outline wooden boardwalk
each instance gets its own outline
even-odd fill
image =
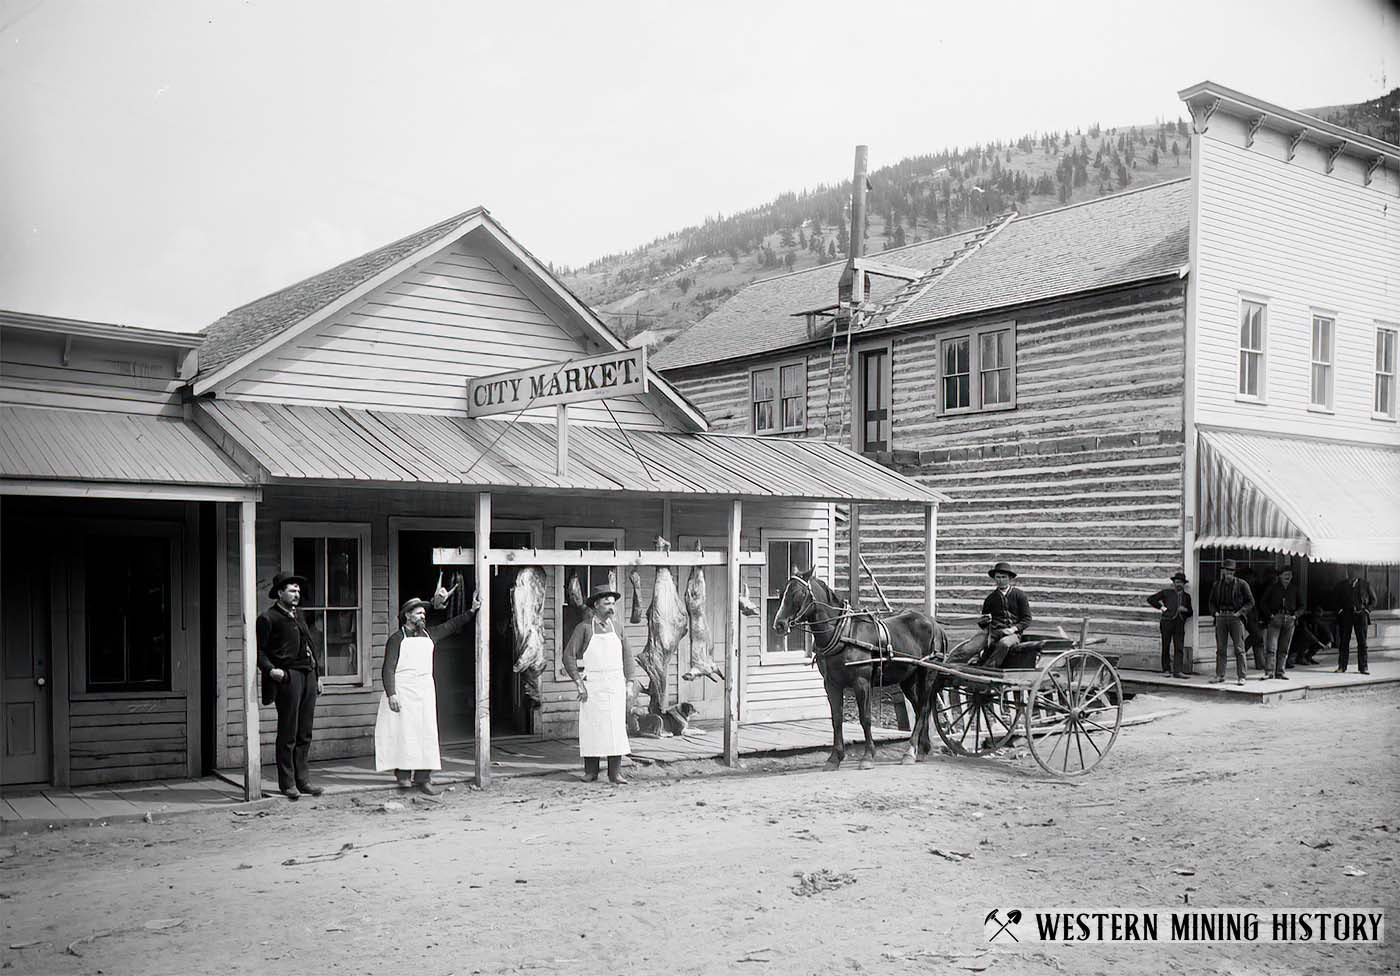
[[[244,801],[239,770],[231,770],[197,779],[71,788],[46,787],[6,789],[0,799],[0,829],[42,829],[49,825],[138,820],[148,814],[156,818],[218,808],[234,809]],[[492,740],[493,774],[499,778],[577,773],[581,767],[576,740],[512,736]],[[831,733],[828,719],[740,725],[740,755],[829,749]],[[706,722],[690,731],[694,734],[656,739],[633,737],[631,764],[639,765],[715,759],[723,754],[723,732],[719,724]],[[374,770],[373,757],[354,757],[312,763],[313,780],[331,795],[393,787],[392,775]],[[474,742],[466,740],[442,744],[443,768],[434,781],[449,784],[470,782],[474,772]],[[264,766],[263,791],[278,803],[275,766]],[[909,733],[878,728],[872,733],[878,742],[906,739]],[[848,743],[862,739],[859,727],[850,723],[844,728]]]

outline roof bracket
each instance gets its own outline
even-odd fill
[[[1290,141],[1286,161],[1291,163],[1295,159],[1297,150],[1305,138],[1308,130],[1305,128],[1300,128]]]
[[[65,336],[61,364],[66,367],[70,364],[73,338],[71,334]]]
[[[1327,158],[1325,172],[1329,175],[1333,173],[1336,161],[1348,145],[1348,141],[1342,140],[1337,143],[1330,151]]]
[[[1268,118],[1267,114],[1262,113],[1251,119],[1245,142],[1245,148],[1250,148],[1253,146],[1257,133],[1263,124]]]
[[[1378,155],[1370,160],[1366,167],[1364,185],[1370,186],[1373,181],[1375,173],[1382,167],[1384,160],[1384,156]]]
[[[1204,134],[1207,130],[1211,119],[1221,103],[1221,97],[1216,97],[1207,105],[1198,107],[1190,102],[1187,103],[1188,109],[1192,117],[1193,125],[1193,131],[1197,134]]]

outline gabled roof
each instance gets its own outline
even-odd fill
[[[654,356],[652,362],[657,368],[668,369],[759,354],[806,342],[810,338],[804,312],[831,308],[837,304],[838,284],[847,262],[842,260],[761,280],[749,285],[700,322],[688,329]],[[969,231],[884,251],[870,255],[881,262],[921,271],[936,265],[957,250],[977,232]],[[906,282],[882,276],[871,276],[870,302],[880,302],[896,294]]]
[[[472,218],[486,212],[480,206],[452,217],[232,310],[203,330],[204,341],[199,350],[199,375],[207,376],[280,334],[345,294],[394,265],[407,256],[448,236]]]
[[[1191,189],[1189,178],[1155,185],[1015,219],[994,234],[982,227],[876,256],[881,260],[928,270],[927,280],[907,283],[876,278],[870,301],[883,306],[862,332],[912,326],[1181,273],[1189,260]],[[833,303],[844,261],[752,284],[681,336],[652,360],[655,366],[667,370],[774,352],[810,342],[801,311]],[[940,268],[943,261],[984,234],[986,243],[950,269]]]

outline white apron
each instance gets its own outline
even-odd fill
[[[396,713],[389,707],[387,695],[381,696],[375,727],[375,757],[377,770],[439,770],[441,766],[437,723],[435,686],[433,676],[434,641],[425,636],[404,637],[400,646],[394,682],[401,709]]]
[[[621,756],[631,752],[626,732],[626,681],[623,666],[621,641],[617,633],[594,630],[582,660],[584,681],[588,695],[587,700],[579,704],[579,743],[581,757]]]

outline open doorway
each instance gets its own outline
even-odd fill
[[[445,547],[472,548],[476,537],[471,529],[445,528],[397,528],[396,576],[397,588],[392,604],[395,610],[412,596],[430,597],[442,572],[444,585],[451,589],[456,577],[460,577],[461,587],[447,610],[429,610],[428,624],[433,627],[469,606],[477,590],[474,566],[438,567],[433,564],[432,549]],[[519,676],[513,672],[514,640],[510,595],[517,570],[503,567],[494,572],[482,600],[490,605],[491,631],[489,637],[492,734],[519,734],[532,732],[533,712]],[[437,642],[434,655],[434,675],[437,692],[439,735],[443,742],[460,741],[474,736],[476,704],[475,673],[475,631],[474,626]],[[527,548],[535,544],[529,530],[503,530],[491,532],[492,548]]]

